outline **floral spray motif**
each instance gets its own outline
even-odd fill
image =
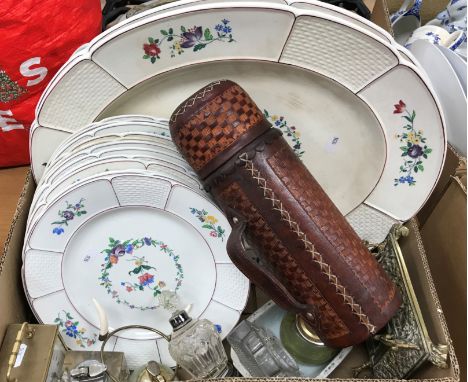
[[[232,35],[232,28],[229,20],[223,19],[220,23],[215,26],[213,31],[209,28],[203,29],[202,25],[187,29],[185,26],[181,26],[179,33],[175,32],[173,28],[159,30],[161,35],[157,38],[151,37],[148,38],[148,43],[143,44],[143,48],[144,52],[143,59],[148,60],[153,64],[161,57],[163,45],[167,44],[170,51],[171,57],[184,53],[186,49],[191,48],[195,52],[202,50],[210,44],[217,42],[226,42],[230,43],[235,41]]]
[[[60,311],[54,321],[59,327],[61,331],[65,335],[74,339],[76,344],[82,348],[85,348],[91,346],[95,343],[97,339],[97,335],[95,334],[91,336],[86,336],[86,328],[82,327],[79,327],[79,321],[75,321],[71,314],[63,310],[61,313]]]
[[[300,133],[295,126],[289,125],[283,116],[271,115],[269,113],[265,108],[263,112],[266,119],[275,127],[279,129],[286,135],[287,139],[292,140],[293,149],[296,155],[300,158],[305,152],[302,148],[302,143],[300,139]]]
[[[121,293],[114,288],[110,275],[111,269],[121,261],[126,260],[130,265],[130,270],[127,272],[129,276],[136,276],[136,281],[123,280],[119,282],[125,293],[140,292],[150,291],[153,297],[161,296],[167,286],[165,281],[156,279],[157,268],[149,264],[144,256],[137,256],[134,252],[143,247],[152,247],[169,256],[174,264],[176,270],[175,285],[174,293],[181,287],[184,274],[182,267],[179,261],[179,256],[163,242],[155,240],[149,237],[145,237],[141,239],[130,239],[122,242],[109,237],[108,247],[100,252],[105,254],[104,262],[101,266],[101,272],[99,277],[100,285],[104,287],[109,295],[119,304],[127,306],[131,309],[138,309],[143,311],[157,309],[161,304],[161,298],[159,304],[144,306],[135,304],[130,301],[131,297],[122,297]]]
[[[73,204],[66,202],[66,210],[59,210],[58,214],[61,219],[52,223],[52,224],[57,226],[51,231],[57,235],[63,234],[64,230],[63,226],[68,226],[68,223],[76,217],[79,217],[87,213],[84,209],[84,205],[83,203],[85,199],[81,198],[77,203]]]
[[[399,147],[402,152],[403,163],[400,167],[400,177],[394,179],[394,185],[396,186],[407,183],[410,187],[416,185],[415,174],[425,171],[424,170],[423,160],[428,158],[428,156],[432,151],[426,143],[426,139],[423,135],[423,130],[416,130],[415,125],[416,113],[414,110],[410,112],[404,102],[401,100],[394,106],[395,108],[392,114],[402,114],[401,117],[404,121],[403,132],[400,134],[396,134],[394,138],[398,139],[403,145]]]
[[[209,235],[215,238],[220,238],[223,242],[225,234],[225,230],[219,225],[215,224],[219,221],[214,216],[208,215],[207,211],[203,209],[199,210],[195,208],[190,208],[190,212],[202,223],[203,223],[202,228],[210,230]]]

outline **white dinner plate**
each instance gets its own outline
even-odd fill
[[[172,176],[177,180],[187,185],[195,187],[195,191],[200,190],[202,186],[194,175],[186,161],[173,152],[167,155],[162,151],[160,146],[146,142],[123,142],[110,142],[78,152],[73,155],[62,158],[58,161],[51,163],[51,169],[41,181],[36,190],[28,218],[27,232],[38,215],[45,209],[48,202],[55,196],[60,194],[65,186],[78,180],[83,179],[101,171],[124,170],[130,161],[133,169],[145,169],[150,170],[158,168],[164,171],[167,176]],[[107,167],[101,163],[107,163],[111,161]]]
[[[219,325],[222,338],[231,330],[238,320],[248,298],[249,282],[231,262],[225,248],[230,229],[229,224],[215,205],[192,190],[168,178],[127,171],[104,174],[75,184],[48,206],[46,210],[34,225],[25,243],[23,275],[27,297],[34,312],[40,322],[59,325],[59,329],[69,347],[78,350],[98,350],[101,344],[97,341],[99,321],[91,299],[95,297],[107,312],[111,329],[138,322],[170,333],[169,317],[172,309],[161,297],[168,291],[177,291],[179,308],[192,304],[191,317],[206,318]],[[167,351],[167,342],[152,333],[136,329],[132,329],[121,333],[110,341],[110,347],[117,351],[124,351],[130,367],[138,366],[154,358],[170,366],[176,365]]]
[[[458,54],[451,50],[443,46],[437,45],[437,47],[444,55],[450,63],[453,69],[457,75],[463,90],[466,96],[467,86],[467,64],[465,60],[461,58]]]
[[[107,135],[128,134],[132,132],[143,133],[149,133],[160,137],[164,137],[168,144],[173,147],[173,146],[168,127],[168,121],[161,119],[152,121],[136,120],[129,120],[129,116],[123,120],[119,118],[112,117],[105,119],[108,121],[102,121],[88,125],[62,142],[51,157],[49,162],[55,162],[63,153],[68,152],[77,145],[87,140]]]
[[[427,73],[441,103],[446,121],[448,142],[454,146],[461,155],[466,156],[467,152],[467,101],[465,92],[457,75],[449,61],[443,53],[435,45],[423,40],[417,40],[409,48],[413,54]]]

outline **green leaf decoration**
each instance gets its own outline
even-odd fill
[[[168,34],[168,32],[164,30],[160,30],[160,33],[165,36],[169,35]]]
[[[173,28],[169,28],[168,32],[169,34],[173,34]]]
[[[150,61],[152,61],[150,62],[154,64],[156,61],[156,57],[151,57]]]
[[[180,27],[182,33],[185,33],[186,32],[186,28],[183,26]]]
[[[173,36],[169,36],[167,39],[167,41],[172,41],[173,40]]]
[[[202,229],[203,228],[211,229],[212,227],[213,226],[209,224],[206,224],[202,225]]]
[[[205,40],[209,41],[213,39],[213,37],[209,28],[206,28],[204,32],[204,36]]]
[[[204,48],[205,48],[206,45],[201,43],[196,45],[195,45],[193,49],[194,52],[198,51]]]
[[[148,40],[150,44],[153,44],[154,43],[154,39],[151,37],[149,37]]]

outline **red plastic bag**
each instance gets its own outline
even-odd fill
[[[34,117],[35,108],[41,94],[55,73],[79,46],[89,41],[101,31],[101,9],[100,0],[38,0],[3,0],[0,9],[0,156],[0,167],[29,164],[29,130]]]

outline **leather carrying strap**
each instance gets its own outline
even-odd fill
[[[229,256],[233,262],[242,272],[260,288],[264,290],[277,304],[286,310],[304,315],[310,321],[318,321],[316,317],[318,313],[318,309],[313,305],[303,304],[296,300],[294,296],[290,294],[287,287],[278,279],[274,273],[269,271],[267,267],[262,266],[254,259],[261,256],[260,251],[255,248],[248,248],[243,244],[247,242],[246,235],[247,220],[237,212],[231,208],[227,208],[226,213],[232,228],[232,230],[227,242],[227,251]]]

